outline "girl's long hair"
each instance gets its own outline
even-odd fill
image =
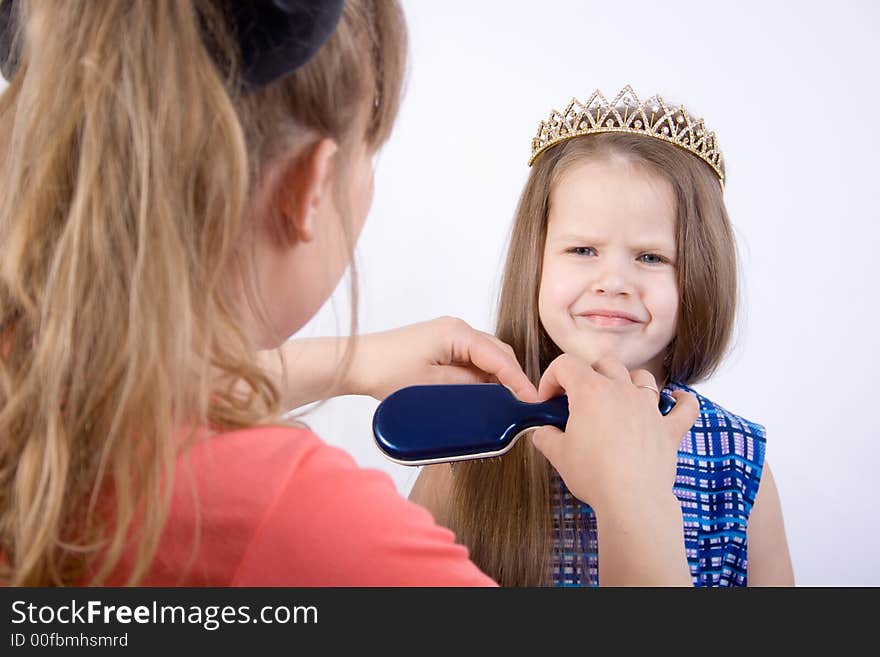
[[[677,283],[681,302],[676,336],[664,358],[669,379],[689,385],[710,375],[724,356],[732,332],[737,296],[735,243],[718,179],[709,167],[687,151],[649,137],[624,134],[601,134],[570,139],[543,153],[532,167],[515,215],[502,282],[495,335],[513,347],[521,367],[536,386],[549,363],[561,353],[541,325],[538,309],[538,291],[553,185],[571,167],[586,160],[614,156],[668,179],[674,188],[677,205]],[[454,468],[448,521],[478,566],[504,586],[534,586],[548,583],[552,534],[561,530],[564,519],[553,516],[551,501],[552,467],[524,438],[504,457],[459,463]]]
[[[366,141],[376,148],[387,137],[397,111],[405,56],[405,27],[395,0],[354,0],[347,2],[338,28],[314,58],[294,74],[247,96],[237,94],[236,51],[216,2],[204,0],[41,0],[22,3],[19,36],[23,48],[20,67],[0,102],[0,583],[15,585],[100,584],[127,553],[136,555],[126,581],[136,584],[149,569],[166,518],[176,458],[198,435],[281,421],[280,392],[257,364],[254,346],[242,328],[232,289],[254,289],[247,255],[253,232],[247,204],[264,168],[284,152],[328,136],[343,145],[336,159],[344,171],[346,146],[364,137],[350,129],[359,110],[369,107]],[[232,65],[222,72],[209,52],[225,52]],[[336,196],[344,203],[344,179]]]

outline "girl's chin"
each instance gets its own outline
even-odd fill
[[[625,355],[613,350],[607,350],[603,351],[571,351],[567,352],[578,356],[590,364],[594,363],[605,358],[612,358],[624,364],[627,369],[634,369],[636,368]]]
[[[564,344],[557,343],[563,352],[575,355],[592,364],[604,358],[609,357],[621,362],[628,370],[644,369],[653,372],[658,366],[662,368],[662,360],[657,355],[645,361],[645,354],[634,353],[632,348],[639,345],[628,344],[615,334],[594,335],[585,340],[583,335],[568,336],[572,338]],[[644,348],[634,350],[645,352]]]
[[[592,364],[604,358],[609,357],[621,362],[628,370],[643,369],[651,370],[651,363],[642,361],[641,359],[634,358],[621,349],[580,349],[566,350],[566,352],[575,355]]]

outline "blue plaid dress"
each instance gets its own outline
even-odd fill
[[[674,490],[683,510],[686,555],[695,586],[745,586],[747,582],[747,521],[757,493],[764,461],[766,439],[764,427],[737,416],[683,385],[672,383],[665,390],[683,390],[695,394],[700,404],[700,416],[679,447],[677,472]],[[550,581],[557,587],[598,586],[598,565],[596,520],[592,509],[572,496],[559,476],[555,472],[552,484],[553,530]]]

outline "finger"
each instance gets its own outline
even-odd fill
[[[677,446],[681,441],[684,436],[693,426],[699,414],[700,407],[698,401],[694,395],[678,390],[671,392],[676,401],[676,406],[662,419],[669,430],[670,439]]]
[[[604,356],[592,364],[592,368],[597,372],[611,379],[629,381],[630,377],[628,369],[618,360],[610,356]]]
[[[431,382],[435,384],[468,384],[491,383],[498,383],[497,379],[493,376],[472,365],[465,365],[452,364],[435,367]]]
[[[630,374],[632,382],[636,387],[644,390],[652,395],[655,400],[659,400],[660,391],[653,374],[646,370],[642,369],[632,370]]]
[[[551,464],[555,468],[561,453],[561,438],[564,432],[553,426],[547,425],[537,428],[531,435],[532,442],[536,449],[543,454]]]
[[[480,332],[485,336],[507,353],[516,359],[516,355],[514,349],[508,344],[496,336],[490,333],[486,332]]]
[[[523,401],[534,402],[538,400],[538,391],[525,374],[514,356],[506,351],[480,332],[475,330],[470,332],[457,345],[453,357],[455,361],[471,363],[482,371],[495,377],[500,383],[506,387],[518,398]]]
[[[591,368],[587,367],[584,362],[577,358],[568,354],[562,354],[553,360],[544,372],[538,386],[538,398],[543,401],[566,393],[567,390],[571,389],[579,375],[595,375]]]

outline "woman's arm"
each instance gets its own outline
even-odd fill
[[[258,359],[264,371],[269,374],[282,393],[284,409],[291,410],[315,401],[347,394],[352,387],[349,381],[350,372],[342,372],[340,366],[343,361],[348,338],[336,337],[290,339],[277,349],[258,352]]]
[[[277,350],[259,353],[259,357],[264,369],[273,377],[283,394],[285,408],[293,409],[315,401],[342,395],[368,395],[380,400],[396,390],[410,385],[425,384],[498,382],[506,386],[522,401],[537,401],[537,391],[522,371],[510,347],[491,335],[474,329],[461,319],[444,317],[387,331],[351,337],[306,338],[289,340]],[[348,367],[343,367],[348,345],[354,350]]]
[[[676,586],[689,587],[693,585],[686,557],[681,507],[679,502],[671,492],[668,496],[624,495],[618,500],[607,500],[594,507],[597,523],[600,586]]]
[[[573,495],[593,507],[597,521],[600,586],[691,586],[692,582],[685,552],[681,508],[673,493],[678,445],[697,417],[699,406],[695,396],[675,391],[676,405],[665,418],[658,413],[656,383],[650,373],[639,369],[631,373],[618,361],[606,358],[590,365],[571,355],[563,354],[550,364],[540,383],[539,394],[543,400],[564,391],[568,394],[569,418],[564,432],[552,426],[541,427],[532,436],[533,443],[544,454],[560,475]]]
[[[748,586],[794,586],[794,576],[785,531],[779,495],[769,464],[765,461],[764,467],[755,503],[749,517],[747,532],[748,548]]]

